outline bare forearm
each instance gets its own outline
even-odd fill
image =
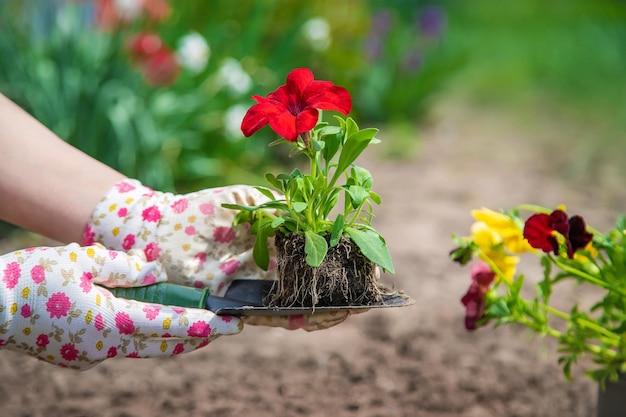
[[[97,203],[112,185],[125,177],[118,172],[83,153],[65,142],[5,97],[0,94],[0,202],[0,219],[12,223],[61,242],[80,242],[87,220]]]

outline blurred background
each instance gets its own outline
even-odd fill
[[[284,155],[268,152],[271,133],[265,128],[266,138],[243,139],[239,128],[244,112],[252,105],[251,94],[265,95],[283,83],[287,72],[296,67],[311,67],[318,79],[326,79],[348,88],[354,98],[354,115],[361,125],[386,126],[386,157],[405,157],[419,150],[420,131],[446,114],[435,110],[452,102],[467,107],[493,108],[494,117],[513,116],[524,129],[546,124],[554,128],[536,141],[560,172],[572,180],[596,180],[609,171],[621,176],[625,171],[621,162],[626,124],[626,2],[615,0],[528,0],[515,2],[435,0],[361,0],[300,2],[283,0],[236,1],[138,0],[0,0],[0,91],[19,104],[65,140],[120,171],[157,189],[182,191],[233,183],[263,183],[263,174],[273,165],[288,163]]]

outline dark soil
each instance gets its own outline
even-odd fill
[[[221,338],[206,348],[167,360],[114,359],[83,373],[52,366],[15,352],[0,351],[0,399],[2,416],[227,416],[282,417],[298,416],[515,417],[593,417],[598,388],[576,368],[573,383],[562,377],[553,343],[516,328],[484,328],[468,333],[463,326],[464,312],[460,300],[469,285],[469,271],[448,260],[452,233],[466,234],[471,224],[470,210],[484,206],[496,209],[526,202],[553,206],[564,203],[571,214],[581,214],[600,231],[610,227],[617,211],[610,206],[615,196],[604,188],[604,178],[597,178],[593,189],[560,179],[552,169],[553,156],[536,147],[533,134],[499,114],[465,106],[460,110],[445,108],[438,123],[420,134],[419,151],[414,158],[386,160],[372,154],[361,164],[371,171],[375,179],[375,189],[383,198],[374,226],[387,239],[397,275],[383,275],[382,281],[411,295],[417,303],[409,307],[370,310],[330,329],[313,333],[247,326],[241,335]],[[552,295],[557,302],[584,301],[594,294],[583,288],[574,288]],[[3,251],[33,242],[4,242]],[[519,267],[527,269],[528,280],[534,276],[532,265]],[[395,140],[380,133],[383,143]]]

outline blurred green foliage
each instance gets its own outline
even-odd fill
[[[424,113],[426,101],[448,77],[449,64],[430,67],[426,55],[436,51],[443,33],[427,40],[417,23],[422,2],[406,2],[399,7],[362,0],[301,2],[278,0],[241,1],[237,8],[232,0],[191,1],[183,0],[164,0],[170,11],[166,19],[159,22],[138,16],[125,24],[106,29],[99,26],[94,13],[101,4],[133,4],[131,0],[123,2],[108,0],[0,0],[0,91],[14,100],[68,142],[127,175],[163,190],[186,190],[235,182],[258,183],[270,164],[286,162],[286,156],[267,153],[269,140],[243,138],[236,127],[255,94],[265,95],[283,83],[287,72],[296,67],[311,67],[318,79],[328,79],[349,89],[354,97],[354,112],[369,120],[388,120],[393,117],[418,120]],[[206,39],[210,49],[208,65],[198,73],[182,69],[174,84],[157,86],[148,84],[134,65],[127,46],[131,37],[140,33],[157,33],[168,47],[175,50],[182,37],[196,31]],[[382,13],[390,15],[385,33],[378,33],[380,44],[376,55],[369,49],[376,16]]]
[[[549,129],[537,145],[548,149],[540,155],[550,155],[552,165],[557,165],[567,177],[578,180],[586,177],[597,181],[602,171],[612,165],[625,176],[626,170],[621,157],[626,150],[626,2],[619,0],[527,0],[502,3],[489,0],[476,0],[469,2],[451,0],[445,2],[449,20],[448,45],[464,55],[465,64],[455,75],[455,81],[448,86],[457,94],[470,98],[470,103],[495,107],[517,115],[521,127]]]

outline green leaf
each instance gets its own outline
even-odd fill
[[[273,229],[277,229],[280,226],[285,223],[285,218],[283,217],[277,217],[272,221],[271,226]]]
[[[256,263],[259,267],[265,271],[267,271],[269,267],[269,259],[270,259],[268,246],[267,242],[268,236],[262,228],[257,234],[255,242],[253,249],[253,257]]]
[[[337,170],[333,179],[336,180],[340,174],[344,172],[359,156],[367,147],[372,139],[379,130],[373,128],[369,128],[360,131],[348,137],[341,152],[337,166]]]
[[[341,144],[341,136],[339,132],[333,134],[327,134],[321,139],[325,142],[325,146],[322,152],[322,155],[325,161],[330,162],[334,156],[335,156],[339,149]]]
[[[369,197],[369,192],[363,187],[355,185],[348,187],[347,191],[350,197],[352,206],[355,209],[361,206],[365,200]]]
[[[339,213],[333,225],[330,238],[330,246],[333,247],[337,245],[343,233],[344,225],[345,223],[343,214]]]
[[[283,190],[283,186],[276,176],[271,173],[267,173],[265,176],[266,180],[273,186],[277,189],[279,190]],[[275,197],[271,197],[272,199]]]
[[[293,209],[296,213],[300,213],[301,212],[307,208],[307,203],[301,202],[294,202],[292,205]]]
[[[253,187],[256,189],[271,200],[275,200],[276,196],[273,194],[271,190],[265,187],[255,186],[257,187]]]
[[[319,267],[325,257],[328,250],[328,245],[325,238],[311,231],[306,230],[305,233],[305,245],[306,261],[310,266],[315,267]]]
[[[372,191],[370,191],[370,198],[373,202],[377,204],[381,204],[382,200],[382,198],[376,193]]]
[[[378,265],[385,270],[391,273],[395,273],[390,254],[384,241],[378,233],[372,230],[361,230],[353,228],[346,228],[345,231],[348,236],[357,244],[363,255]]]

